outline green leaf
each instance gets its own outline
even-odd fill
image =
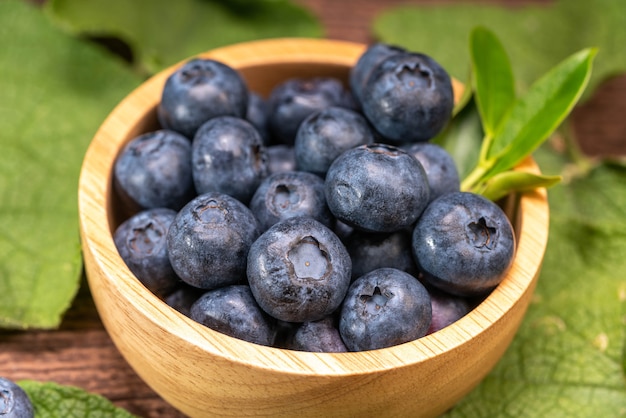
[[[78,288],[81,273],[77,205],[78,176],[84,153],[97,128],[115,104],[141,81],[101,51],[67,36],[51,26],[40,10],[23,1],[6,0],[0,2],[0,125],[0,241],[0,327],[23,328],[53,328],[59,325],[63,314],[70,305]]]
[[[506,196],[510,193],[518,191],[520,192],[529,191],[539,188],[549,188],[561,181],[561,176],[556,176],[540,175],[528,172],[518,171],[507,171],[494,176],[485,183],[482,189],[477,192],[489,199],[495,201]]]
[[[478,418],[507,417],[621,417],[626,415],[626,327],[624,320],[626,313],[626,238],[626,169],[624,165],[604,163],[593,169],[589,174],[555,186],[548,193],[551,211],[550,237],[535,295],[520,329],[508,351],[492,372],[477,388],[445,417],[451,418],[464,417]]]
[[[566,57],[588,46],[597,46],[599,52],[585,97],[589,96],[601,82],[611,76],[626,72],[626,55],[623,50],[626,40],[626,17],[623,0],[600,0],[592,2],[585,0],[557,0],[548,2],[512,6],[488,4],[446,3],[441,5],[429,4],[391,7],[376,17],[373,23],[373,34],[380,40],[432,55],[455,77],[463,78],[470,64],[470,59],[466,43],[470,32],[476,26],[483,26],[495,32],[506,48],[516,77],[516,90],[521,93],[550,68]]]
[[[136,417],[123,409],[117,407],[105,398],[99,395],[90,393],[76,387],[58,384],[50,382],[40,382],[29,380],[24,380],[18,382],[30,398],[35,410],[35,418],[131,418]]]
[[[473,83],[476,100],[484,129],[488,138],[493,138],[511,106],[516,98],[513,73],[507,53],[498,38],[490,31],[483,27],[478,27],[470,34],[470,53],[473,71]],[[488,152],[490,141],[486,141],[482,144]]]
[[[479,153],[484,134],[482,129],[480,117],[476,109],[475,101],[470,99],[460,112],[453,118],[444,131],[430,141],[441,146],[449,152],[456,164],[460,178],[466,177],[476,165],[479,159]]]
[[[486,134],[476,167],[462,180],[461,189],[478,193],[485,188],[485,182],[497,175],[511,169],[533,153],[556,129],[566,118],[579,99],[587,84],[591,74],[593,60],[596,50],[586,49],[571,56],[552,69],[534,84],[528,92],[516,100],[511,110],[499,126],[493,137]],[[473,72],[480,73],[486,71],[476,67]],[[499,194],[502,192],[492,189],[490,194]],[[479,65],[489,65],[488,61],[483,63]]]
[[[596,49],[585,49],[569,57],[557,66],[552,69],[532,86],[528,92],[516,101],[509,116],[496,133],[492,144],[486,157],[494,161],[486,177],[493,175],[513,167],[530,154],[542,143],[547,139],[569,114],[581,96],[591,75],[593,59],[596,53]]]
[[[280,37],[320,37],[322,33],[321,25],[307,10],[286,0],[231,1],[209,0],[180,0],[173,2],[166,0],[93,0],[89,1],[75,0],[49,0],[45,8],[52,20],[74,34],[116,37],[123,40],[129,45],[138,64],[149,72],[155,72],[198,53],[222,46],[254,39]]]

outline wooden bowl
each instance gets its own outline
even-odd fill
[[[534,289],[547,242],[549,214],[545,190],[509,197],[508,212],[516,229],[518,246],[513,266],[502,283],[473,311],[451,326],[418,340],[389,348],[364,352],[328,354],[298,352],[256,345],[221,334],[196,323],[168,306],[150,292],[134,277],[118,254],[111,235],[122,219],[112,188],[112,169],[116,156],[123,145],[138,134],[158,128],[155,111],[165,79],[173,71],[172,67],[152,77],[123,100],[103,123],[86,153],[79,183],[79,205],[81,234],[86,272],[93,297],[105,327],[121,353],[142,379],[168,402],[189,416],[347,416],[395,416],[430,417],[443,413],[474,388],[492,368],[504,353],[520,325]],[[349,69],[364,50],[364,45],[330,40],[280,39],[246,43],[218,49],[201,55],[220,60],[241,71],[251,89],[266,94],[277,83],[291,76],[336,76],[346,81]],[[523,168],[538,171],[530,159]],[[460,94],[462,85],[455,83],[456,94]]]

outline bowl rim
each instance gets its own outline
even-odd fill
[[[410,366],[459,348],[498,323],[504,314],[517,304],[522,296],[533,291],[547,243],[549,218],[547,196],[544,189],[523,193],[514,200],[519,203],[519,229],[514,263],[499,286],[483,301],[468,314],[450,326],[414,341],[382,349],[359,352],[337,353],[312,353],[262,346],[222,334],[197,323],[170,307],[149,291],[134,277],[117,252],[112,235],[111,217],[107,212],[112,188],[111,167],[120,146],[132,133],[132,129],[160,99],[160,90],[166,79],[186,59],[154,75],[134,90],[115,107],[97,131],[86,153],[80,175],[78,196],[80,229],[83,251],[89,252],[103,274],[87,274],[90,287],[96,292],[95,281],[103,280],[103,285],[115,287],[135,309],[147,318],[156,326],[202,351],[253,368],[277,370],[290,374],[325,376],[365,374]],[[220,60],[238,69],[260,65],[319,63],[350,67],[365,49],[365,44],[327,39],[281,38],[240,43],[199,54],[196,56]],[[517,168],[537,172],[539,167],[529,158]],[[115,332],[105,323],[108,333]],[[112,132],[124,133],[117,137]]]

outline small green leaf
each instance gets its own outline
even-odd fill
[[[27,394],[33,404],[35,411],[35,418],[132,418],[136,417],[127,411],[114,405],[107,399],[99,395],[90,393],[76,387],[58,384],[50,382],[39,382],[30,380],[18,381],[18,383]]]
[[[528,172],[518,171],[507,171],[496,175],[486,182],[481,190],[476,191],[491,200],[495,201],[507,195],[512,192],[519,191],[519,192],[530,191],[539,188],[547,188],[556,184],[561,180],[561,176],[556,176],[540,175]]]
[[[277,37],[320,37],[323,33],[321,25],[308,10],[285,0],[232,1],[216,0],[137,0],[133,1],[121,0],[51,0],[46,3],[46,11],[52,20],[74,34],[118,37],[126,42],[132,50],[139,67],[152,73],[196,54],[218,47],[245,41]]]
[[[81,276],[81,259],[79,240],[77,191],[80,168],[85,150],[98,127],[116,103],[140,83],[140,79],[99,49],[64,34],[50,24],[39,9],[22,0],[0,1],[0,114],[0,267],[0,327],[17,328],[56,328],[78,289]]]
[[[530,154],[555,130],[568,115],[582,94],[590,78],[593,58],[596,54],[596,49],[585,49],[567,58],[532,85],[529,91],[517,100],[513,107],[509,116],[496,133],[491,147],[486,157],[494,162],[485,178],[487,178],[513,167]]]
[[[488,138],[493,138],[505,116],[516,98],[513,73],[508,56],[500,40],[489,30],[483,27],[478,27],[471,32],[470,39],[470,53],[473,71],[473,86],[478,107],[484,129]],[[488,153],[490,144],[488,140],[482,143]]]

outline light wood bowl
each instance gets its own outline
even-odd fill
[[[357,353],[322,354],[291,351],[261,346],[235,339],[202,326],[173,310],[150,292],[134,277],[118,254],[111,234],[123,219],[112,191],[112,169],[117,153],[127,141],[141,133],[158,128],[155,111],[165,79],[173,71],[172,67],[152,77],[123,100],[103,123],[86,153],[79,183],[79,206],[81,234],[86,272],[93,297],[105,327],[121,353],[142,379],[168,402],[189,416],[295,416],[299,417],[342,416],[395,416],[432,417],[445,412],[476,386],[500,359],[514,336],[528,306],[539,272],[547,241],[549,214],[545,190],[509,197],[508,212],[516,229],[518,245],[513,266],[503,282],[473,311],[451,326],[416,341],[384,349]],[[291,76],[337,76],[346,81],[349,69],[364,50],[364,45],[330,40],[280,39],[246,43],[214,50],[202,55],[220,60],[241,71],[251,89],[266,95],[275,84]],[[523,169],[539,171],[530,159]],[[461,94],[462,85],[455,83],[456,95]]]

